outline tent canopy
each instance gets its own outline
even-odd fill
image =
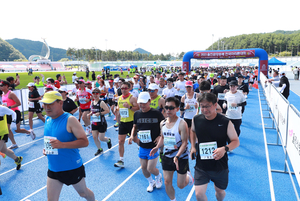
[[[274,57],[272,58],[268,61],[268,65],[286,65],[286,63],[279,60]]]

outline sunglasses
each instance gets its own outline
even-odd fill
[[[165,106],[165,108],[164,106],[165,110],[173,110],[177,107],[171,106]]]
[[[148,92],[153,93],[156,91],[154,90],[148,90]]]
[[[125,90],[130,89],[126,87],[122,87],[124,88],[121,88],[121,90]]]
[[[82,84],[84,82],[77,82],[78,84]]]
[[[94,92],[91,94],[99,95],[99,93],[98,92]]]
[[[59,93],[64,93],[66,91],[59,91]]]

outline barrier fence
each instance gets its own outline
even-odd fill
[[[295,185],[293,177],[291,175],[295,174],[298,185],[300,188],[300,129],[299,125],[300,121],[300,114],[298,110],[280,93],[280,89],[276,88],[272,83],[265,84],[267,79],[265,75],[261,73],[260,76],[261,82],[261,86],[266,99],[267,105],[269,112],[269,118],[272,118],[273,122],[273,128],[277,130],[277,142],[275,145],[281,145],[284,151],[285,157],[284,171],[276,170],[271,170],[274,172],[288,173],[290,175],[293,186],[296,196],[298,201],[300,200],[297,189]],[[294,171],[295,172],[291,172],[287,159],[289,158],[291,164]],[[278,139],[280,138],[281,144],[278,143]]]

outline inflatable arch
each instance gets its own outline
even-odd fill
[[[262,49],[258,48],[253,48],[255,49],[246,49],[226,50],[219,50],[199,51],[190,51],[186,53],[185,54],[183,58],[182,69],[188,73],[190,70],[190,60],[193,59],[229,59],[246,58],[257,57],[259,58],[258,75],[258,80],[260,80],[260,72],[261,72],[267,76],[268,74],[268,55],[266,51]]]

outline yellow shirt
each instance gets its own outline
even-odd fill
[[[151,102],[150,107],[154,109],[158,109],[159,111],[160,107],[158,103],[158,102],[161,97],[161,96],[158,95],[155,99],[151,100]]]
[[[4,135],[9,134],[8,128],[7,125],[7,115],[3,115],[5,116],[1,116],[0,119],[0,141]]]
[[[122,96],[119,97],[118,103],[120,115],[121,117],[120,122],[130,122],[134,120],[134,111],[130,110],[132,109],[126,108],[122,105],[127,102],[130,106],[134,106],[129,102],[131,101],[129,101],[132,96],[131,93],[126,99],[122,99]]]

